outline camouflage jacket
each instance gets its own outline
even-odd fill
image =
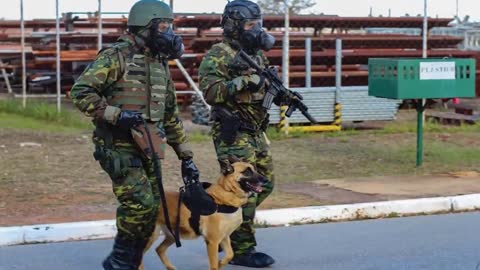
[[[208,52],[205,56],[199,68],[199,76],[200,86],[208,103],[213,106],[222,106],[233,112],[237,113],[244,121],[259,127],[267,116],[267,110],[261,106],[265,93],[264,87],[257,92],[253,93],[246,89],[246,84],[239,87],[232,81],[235,77],[242,76],[248,76],[248,74],[234,70],[232,66],[237,51],[225,40],[221,43],[215,44]],[[261,50],[256,56],[257,63],[264,68],[269,62]]]
[[[185,150],[186,136],[182,123],[178,116],[178,111],[176,99],[176,91],[165,60],[154,57],[148,48],[144,46],[143,41],[130,35],[119,37],[119,41],[110,48],[100,51],[94,62],[90,64],[77,80],[71,90],[70,95],[74,103],[83,113],[93,118],[93,122],[97,126],[107,123],[114,126],[122,109],[141,111],[144,118],[152,122],[157,122],[161,134],[165,134],[168,144],[172,146],[179,156]],[[147,70],[147,76],[136,76],[136,70]],[[146,58],[140,65],[137,58]],[[145,77],[149,84],[144,83]]]

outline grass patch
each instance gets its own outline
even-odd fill
[[[353,136],[361,134],[361,131],[357,130],[353,128],[345,128],[340,131],[328,132],[323,133],[324,136],[327,137],[333,138],[340,137],[346,137]]]
[[[423,128],[424,132],[446,132],[444,131],[451,132],[480,132],[480,125],[476,124],[472,125],[465,124],[458,126],[450,126],[442,125],[438,123],[428,121]],[[417,132],[417,123],[412,121],[407,122],[393,122],[386,124],[383,129],[374,131],[374,133],[384,134],[405,133],[410,133]]]
[[[300,182],[321,179],[353,177],[362,177],[386,175],[421,175],[445,173],[456,171],[478,170],[478,162],[480,158],[480,144],[469,144],[464,138],[473,138],[470,133],[458,133],[447,141],[436,140],[437,133],[427,135],[424,142],[424,157],[422,167],[416,169],[416,136],[412,134],[364,134],[350,137],[328,138],[319,134],[313,137],[305,139],[291,139],[286,142],[274,142],[272,149],[275,162],[275,173],[280,182]]]
[[[319,135],[317,132],[317,134],[310,132],[297,131],[291,132],[287,135],[283,132],[279,132],[275,127],[269,127],[266,133],[269,140],[278,141],[289,139],[295,139],[306,138]],[[202,143],[207,142],[212,140],[211,134],[199,131],[192,131],[187,134],[188,140],[193,143]]]
[[[478,164],[480,157],[480,153],[479,149],[466,145],[461,146],[452,143],[448,143],[442,142],[434,141],[428,143],[425,154],[425,158],[430,160],[430,162],[435,162],[440,164],[444,164],[447,168],[451,166],[472,165]],[[410,150],[416,152],[416,149]]]
[[[63,123],[50,122],[29,117],[19,115],[0,112],[0,127],[7,129],[25,129],[32,130],[49,132],[70,133],[76,133],[84,131],[90,129],[89,124],[72,126],[61,124]]]
[[[211,136],[208,134],[203,132],[195,131],[193,132],[189,132],[187,135],[189,142],[195,143],[199,143],[208,142],[212,140]]]
[[[65,109],[58,114],[56,106],[45,102],[30,101],[25,109],[19,100],[0,100],[0,121],[3,127],[47,130],[68,129],[88,129],[92,127],[90,121],[79,112]],[[40,122],[35,123],[36,119]],[[45,125],[49,127],[42,127]]]
[[[315,133],[310,132],[298,131],[290,131],[288,135],[286,135],[284,131],[279,130],[275,127],[269,127],[266,132],[267,136],[270,140],[281,140],[295,138],[307,138],[313,136],[315,136]]]

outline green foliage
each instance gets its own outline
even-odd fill
[[[260,7],[264,15],[265,14],[284,14],[284,10],[283,1],[267,0],[258,0],[257,3]],[[289,3],[289,14],[294,15],[298,14],[303,11],[316,5],[316,2],[313,0],[289,0],[288,5]]]
[[[28,127],[22,122],[26,121],[30,123],[30,126],[35,126],[29,120],[24,118],[30,118],[30,120],[39,120],[43,122],[43,124],[47,123],[76,128],[87,129],[91,126],[90,122],[80,112],[64,109],[58,114],[56,106],[45,102],[35,101],[29,101],[25,109],[19,100],[2,100],[0,103],[0,110],[2,122],[15,126],[19,128],[24,127]],[[3,118],[14,118],[20,122],[16,123]]]

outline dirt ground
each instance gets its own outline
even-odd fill
[[[388,173],[396,175],[411,174],[414,160],[412,152],[384,153],[386,147],[394,142],[401,147],[414,145],[415,134],[388,134],[384,135],[364,134],[350,137],[317,136],[271,142],[276,168],[276,189],[260,208],[271,208],[350,203],[457,194],[480,193],[479,161],[459,162],[455,156],[440,169],[438,164],[445,164],[446,160],[436,162],[432,156],[428,157],[425,170],[414,171],[417,176],[381,177]],[[117,203],[112,193],[110,180],[93,158],[89,130],[79,134],[62,134],[6,129],[0,127],[0,226],[5,226],[113,219]],[[196,162],[202,174],[202,180],[214,183],[219,172],[212,142],[206,141],[192,144]],[[454,136],[442,133],[426,134],[425,139],[480,151],[480,135],[468,133]],[[178,189],[181,183],[179,162],[172,151],[168,150],[166,158],[161,164],[166,189]],[[460,168],[466,173],[445,174]],[[186,121],[187,131],[196,128]],[[428,178],[431,173],[436,173],[435,178]],[[206,132],[206,128],[195,127]]]
[[[17,130],[0,129],[0,226],[82,221],[106,219],[114,219],[117,203],[111,190],[110,179],[95,161],[92,155],[93,146],[90,141],[90,133],[74,135],[48,134]],[[193,144],[194,151],[197,157],[196,162],[202,172],[203,180],[213,182],[219,171],[213,147],[209,141],[201,144]],[[176,158],[172,150],[168,150],[166,159],[162,163],[162,168],[166,189],[175,190],[179,188],[181,182],[180,173],[180,163]],[[273,208],[283,204],[284,207],[315,204],[318,202],[307,196],[298,196],[276,191],[272,198],[263,205],[264,208]]]

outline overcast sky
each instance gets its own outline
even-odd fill
[[[407,13],[413,16],[419,14],[423,14],[424,0],[316,0],[316,6],[309,10],[308,13],[312,12],[316,13],[335,14],[342,16],[365,16],[369,14],[371,6],[374,16],[382,15],[387,17],[390,8],[392,16],[402,16]],[[456,12],[456,2],[458,1],[459,5],[459,15],[462,19],[465,15],[470,15],[472,21],[480,21],[480,15],[479,0],[433,0],[428,0],[428,7],[429,16],[436,17],[453,17]],[[209,12],[222,12],[227,0],[174,0],[174,12],[181,12],[198,13]],[[29,19],[36,18],[55,18],[55,0],[23,0],[25,18]],[[71,11],[96,11],[98,4],[98,0],[59,0],[60,13]],[[0,18],[11,19],[20,19],[20,0],[1,0]],[[131,6],[137,0],[102,0],[103,11],[116,12],[127,12]]]

